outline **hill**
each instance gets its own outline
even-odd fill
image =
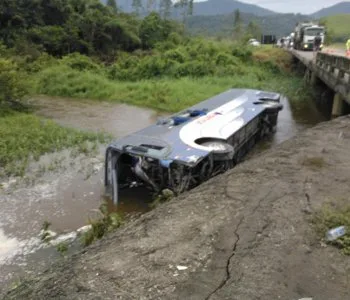
[[[308,16],[297,14],[276,14],[263,17],[245,13],[241,13],[241,17],[244,24],[247,25],[251,21],[255,22],[262,30],[263,34],[273,34],[279,37],[289,34],[294,28],[296,23],[300,21],[309,20]],[[188,30],[193,34],[199,34],[213,36],[230,36],[232,33],[232,29],[234,17],[233,13],[227,15],[205,16],[193,16],[188,19]]]
[[[207,0],[209,1],[198,2],[194,4],[194,16],[201,15],[205,16],[206,15],[215,15],[228,14],[232,12],[238,8],[241,12],[247,13],[254,14],[258,16],[265,16],[275,14],[274,12],[256,5],[244,3],[238,1],[232,0]]]
[[[326,8],[324,8],[310,15],[310,16],[314,18],[318,18],[335,15],[342,14],[350,14],[350,2],[348,1],[346,2],[342,2]]]
[[[194,2],[193,15],[205,15],[203,16],[213,15],[228,14],[238,9],[242,12],[254,14],[258,16],[264,16],[274,14],[274,12],[256,5],[245,3],[239,1],[233,0],[208,0],[206,1],[198,2]],[[117,3],[121,10],[128,12],[133,12],[132,1],[128,0],[118,0]],[[161,0],[154,0],[150,8],[154,10],[159,10],[159,5]],[[151,2],[148,0],[142,0],[143,13],[147,12],[147,7]],[[173,8],[173,15],[178,15]],[[108,0],[102,0],[103,4]]]
[[[340,14],[338,15],[330,16],[320,19],[325,22],[327,27],[332,33],[334,42],[345,42],[350,36],[349,27],[350,29],[350,14]]]

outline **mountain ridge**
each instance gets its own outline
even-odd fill
[[[229,14],[238,8],[241,12],[248,13],[252,13],[259,16],[264,16],[271,15],[277,13],[272,11],[254,4],[250,4],[242,2],[235,0],[206,0],[208,1],[194,2],[193,15],[204,15],[202,16],[210,15],[214,15]],[[118,7],[123,11],[128,13],[133,11],[132,4],[132,0],[117,0],[116,2]],[[142,0],[142,7],[141,12],[146,13],[149,0]],[[160,0],[155,0],[151,6],[150,5],[151,10],[157,10],[159,7]],[[100,0],[105,4],[108,0]]]
[[[350,12],[350,3],[349,1],[345,1],[322,9],[310,15],[310,16],[314,18],[318,18],[330,16],[340,14],[349,14]]]
[[[283,13],[278,13],[258,5],[243,2],[235,0],[205,0],[207,1],[196,2],[194,3],[193,14],[195,16],[203,16],[226,15],[232,14],[234,10],[239,9],[241,12],[263,17],[264,16],[277,15],[275,14],[283,15]],[[350,14],[350,1],[344,1],[321,9],[313,13],[308,15],[311,18],[318,18],[341,14]],[[117,5],[125,12],[132,12],[133,10],[131,0],[117,0]],[[151,10],[158,10],[159,6],[160,0],[154,0],[152,5],[148,8]],[[143,7],[141,11],[144,15],[147,11],[147,5],[150,0],[141,0]],[[108,0],[100,0],[105,4]],[[178,16],[178,13],[174,12],[173,16]]]

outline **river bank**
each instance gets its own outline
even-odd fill
[[[323,123],[240,165],[222,176],[218,176],[192,191],[156,208],[90,247],[85,251],[58,263],[41,275],[36,275],[8,294],[4,299],[74,299],[78,298],[91,299],[269,299],[297,299],[311,296],[315,299],[345,299],[349,297],[349,282],[350,258],[342,255],[338,250],[323,243],[311,225],[312,214],[328,202],[335,203],[349,193],[350,163],[348,152],[350,145],[350,117],[344,117]]]

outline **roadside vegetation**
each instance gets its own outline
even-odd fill
[[[95,241],[100,239],[108,233],[120,227],[123,223],[123,218],[120,214],[113,212],[109,212],[107,207],[107,203],[103,202],[97,212],[97,218],[89,218],[89,223],[91,226],[91,228],[81,236],[81,244],[85,247],[91,244]]]
[[[313,223],[317,232],[318,232],[320,237],[324,238],[328,230],[341,226],[346,226],[346,233],[342,236],[333,241],[329,241],[328,243],[340,249],[342,253],[346,255],[350,255],[350,207],[346,199],[343,201],[339,201],[336,205],[332,205],[328,204],[323,206],[315,215],[313,219]]]

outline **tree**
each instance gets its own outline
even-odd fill
[[[147,12],[151,12],[152,10],[153,5],[154,7],[155,0],[147,0]]]
[[[142,8],[142,4],[141,0],[132,0],[132,7],[133,9],[137,16],[138,14],[139,16],[140,11]]]
[[[106,5],[111,8],[114,13],[117,13],[118,11],[116,0],[107,0],[107,1]]]
[[[177,0],[174,5],[175,8],[179,9],[181,14],[182,14],[183,20],[183,21],[184,26],[187,22],[187,18],[188,16],[193,14],[193,0]]]
[[[143,48],[148,49],[153,47],[158,42],[165,41],[173,30],[172,23],[167,20],[163,20],[158,13],[153,12],[143,19],[140,28],[140,37],[142,42]]]
[[[243,33],[243,29],[241,17],[239,9],[236,9],[234,13],[234,17],[233,32],[233,38],[238,40],[242,38]]]
[[[49,55],[62,56],[72,52],[77,52],[85,54],[97,54],[101,56],[109,58],[118,50],[134,50],[141,47],[141,42],[138,34],[139,20],[129,14],[122,14],[117,12],[116,0],[109,0],[105,6],[100,0],[0,0],[0,42],[3,42],[5,46],[18,48],[29,49],[29,45],[39,49],[45,50]]]
[[[246,30],[249,37],[249,38],[253,38],[260,39],[261,34],[261,30],[260,28],[255,22],[251,21],[250,21],[248,25]]]
[[[160,3],[160,12],[161,16],[165,19],[168,19],[170,17],[172,4],[172,0],[161,0]]]

